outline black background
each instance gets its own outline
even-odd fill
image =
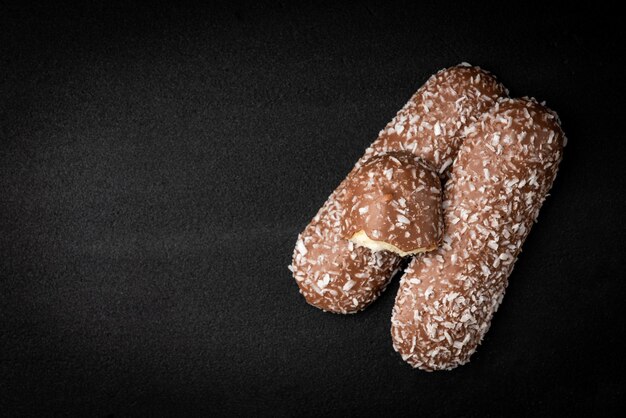
[[[199,414],[230,415],[344,415],[419,414],[423,416],[474,416],[584,414],[611,415],[624,405],[624,269],[624,67],[617,64],[624,51],[621,26],[615,11],[548,7],[520,2],[458,8],[450,4],[293,5],[288,3],[137,7],[106,2],[88,6],[3,6],[0,12],[0,415],[57,414],[99,416]],[[393,351],[389,334],[390,316],[398,280],[367,311],[347,317],[323,313],[305,303],[287,269],[296,237],[384,125],[433,71],[467,60],[495,72],[515,96],[533,95],[559,112],[569,141],[557,181],[517,264],[503,304],[472,362],[451,372],[427,373],[413,370]]]

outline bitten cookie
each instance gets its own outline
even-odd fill
[[[507,91],[493,76],[477,67],[464,64],[439,71],[428,80],[380,133],[378,138],[366,151],[353,170],[331,195],[297,240],[290,268],[302,294],[308,303],[321,309],[337,313],[352,313],[363,309],[376,299],[385,288],[400,265],[401,256],[388,251],[373,252],[362,246],[358,246],[344,237],[342,230],[348,211],[353,210],[352,192],[349,188],[350,179],[363,164],[375,155],[393,152],[409,152],[420,158],[445,178],[462,142],[465,128],[473,123],[501,97],[506,95]]]
[[[443,224],[441,217],[441,182],[436,172],[418,157],[408,152],[393,152],[374,156],[357,168],[349,179],[347,200],[351,202],[351,207],[348,211],[341,226],[343,236],[357,245],[363,246],[373,251],[388,251],[404,256],[433,250],[439,245],[442,236]]]

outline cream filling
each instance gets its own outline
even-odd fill
[[[384,251],[382,250],[393,252],[403,257],[419,253],[431,251],[437,248],[437,246],[418,248],[408,251],[404,251],[394,245],[384,241],[373,240],[366,234],[364,230],[360,230],[348,239],[358,246],[362,246],[367,248],[374,252]]]

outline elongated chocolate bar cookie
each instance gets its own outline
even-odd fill
[[[469,128],[445,187],[444,213],[445,231],[442,246],[437,250],[413,259],[402,279],[393,311],[391,332],[394,347],[411,366],[426,370],[450,369],[468,362],[488,329],[493,315],[501,302],[516,259],[555,177],[566,140],[555,113],[531,99],[501,99],[482,119]]]
[[[401,256],[389,251],[374,252],[347,239],[342,232],[349,212],[353,210],[354,185],[349,179],[367,160],[377,155],[393,152],[409,152],[420,158],[445,179],[462,141],[465,128],[473,123],[501,97],[507,94],[506,89],[489,74],[477,67],[462,64],[438,72],[427,81],[379,134],[378,138],[368,149],[348,176],[331,195],[297,240],[290,268],[299,287],[307,302],[321,309],[337,313],[352,313],[363,309],[376,299],[385,288],[400,265]],[[400,200],[389,203],[401,205]]]

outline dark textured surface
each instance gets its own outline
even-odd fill
[[[155,7],[144,9],[108,4],[90,7],[0,7],[0,415],[170,415],[175,414],[316,415],[418,414],[424,416],[554,415],[580,412],[610,415],[623,406],[625,390],[623,347],[617,343],[624,335],[624,278],[623,68],[615,64],[625,45],[611,11],[533,8],[524,3],[464,11],[450,6],[308,6],[231,4],[223,7]],[[287,270],[296,236],[382,128],[431,72],[465,60],[493,71],[517,95],[535,95],[560,113],[569,142],[557,181],[513,273],[507,295],[487,337],[470,364],[450,372],[428,374],[410,369],[391,348],[389,321],[398,280],[368,311],[352,316],[327,315],[305,304]]]

